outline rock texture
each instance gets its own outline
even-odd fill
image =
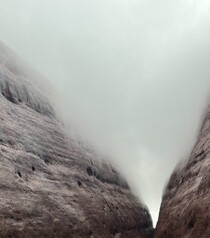
[[[131,193],[127,184],[107,162],[98,162],[98,155],[92,151],[87,149],[75,140],[65,134],[62,124],[58,121],[52,108],[37,86],[31,81],[37,74],[28,69],[7,47],[0,43],[0,237],[30,238],[35,237],[77,237],[98,238],[119,237],[123,238],[150,237],[152,230],[152,221],[147,209]]]
[[[197,142],[188,161],[180,166],[174,171],[164,194],[160,212],[160,214],[155,237],[158,238],[209,238],[210,236],[210,107],[209,109],[206,118],[203,123]]]

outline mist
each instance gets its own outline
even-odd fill
[[[56,93],[52,92],[51,100],[60,116],[67,126],[71,125],[77,132],[97,150],[108,156],[114,165],[124,174],[135,194],[146,203],[150,210],[155,225],[157,220],[163,190],[171,173],[178,162],[187,158],[196,140],[203,115],[209,102],[210,76],[210,2],[206,0],[161,0],[157,1],[147,0],[42,0],[0,0],[0,7],[1,11],[0,20],[1,40],[14,50],[31,65],[47,78],[56,89]],[[44,91],[48,88],[43,83]]]

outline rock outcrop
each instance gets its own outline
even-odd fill
[[[100,238],[119,237],[124,238],[150,237],[153,229],[150,215],[146,207],[137,200],[131,193],[127,184],[112,167],[109,163],[99,160],[97,154],[89,150],[65,133],[63,126],[56,117],[53,109],[37,85],[33,83],[34,74],[6,47],[0,42],[0,212],[0,237],[13,237],[18,238],[45,237],[70,237]]]
[[[196,144],[188,161],[177,168],[173,173],[170,179],[163,197],[162,205],[161,206],[159,219],[156,230],[156,238],[210,238],[210,107],[204,121]]]

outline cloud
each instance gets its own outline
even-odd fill
[[[0,5],[1,10],[0,23],[1,39],[50,80],[61,93],[62,97],[55,96],[54,102],[57,106],[58,111],[63,117],[66,123],[72,124],[86,140],[90,141],[96,148],[109,156],[126,177],[135,192],[145,200],[156,222],[163,188],[178,161],[187,157],[196,139],[202,115],[208,103],[210,84],[210,48],[209,44],[210,36],[209,30],[210,24],[210,3],[206,0],[161,0],[157,1],[147,0],[51,0],[1,0]]]

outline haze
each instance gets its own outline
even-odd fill
[[[202,116],[208,104],[210,84],[210,2],[206,0],[162,0],[156,1],[146,0],[18,0],[0,0],[0,7],[1,11],[0,24],[1,40],[14,50],[32,66],[48,78],[58,91],[52,100],[66,124],[70,124],[87,140],[98,150],[109,156],[111,160],[126,177],[133,190],[147,204],[156,224],[163,189],[171,173],[178,162],[183,159],[187,159],[197,136]]]

